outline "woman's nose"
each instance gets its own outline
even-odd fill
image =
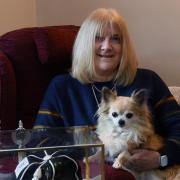
[[[112,45],[110,39],[109,38],[105,38],[102,42],[101,45],[101,49],[104,50],[111,50],[112,49]]]

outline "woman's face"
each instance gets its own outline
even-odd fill
[[[112,28],[108,27],[106,32],[105,32],[103,36],[101,36],[97,34],[95,40],[95,57],[94,62],[96,74],[98,75],[99,80],[111,80],[116,72],[117,69],[119,65],[121,57],[121,48],[122,50],[121,42],[121,38],[116,27]]]

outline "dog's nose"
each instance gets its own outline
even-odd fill
[[[120,119],[118,123],[119,125],[121,127],[125,126],[125,121],[121,119],[121,121]]]

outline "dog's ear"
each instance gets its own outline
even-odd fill
[[[103,87],[102,90],[101,94],[102,92],[102,96],[101,100],[107,103],[107,102],[111,102],[110,101],[115,99],[117,95],[118,94],[114,91],[113,91],[106,87]]]
[[[147,102],[148,92],[146,89],[142,89],[138,91],[134,91],[131,96],[137,104],[141,105],[140,106],[146,103]]]

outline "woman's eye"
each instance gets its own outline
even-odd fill
[[[117,112],[113,112],[112,115],[113,117],[117,117],[118,115],[118,113]]]
[[[105,39],[103,38],[105,37],[97,35],[95,38],[95,41],[97,42],[101,42]]]
[[[127,117],[128,119],[132,117],[133,115],[133,113],[127,113],[126,115],[126,119]]]
[[[112,42],[120,44],[121,43],[121,39],[120,39],[119,35],[115,35],[113,36],[112,36],[111,40]]]

